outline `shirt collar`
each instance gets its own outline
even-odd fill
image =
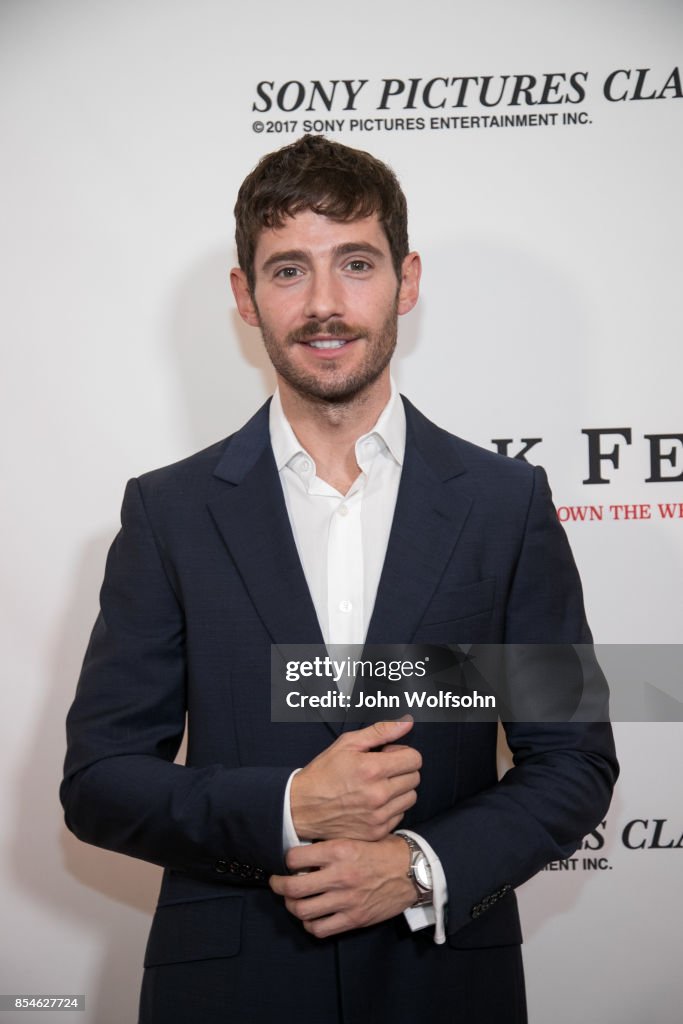
[[[405,453],[406,433],[406,421],[404,408],[393,378],[391,378],[391,392],[389,400],[371,431],[358,438],[355,446],[358,453],[362,442],[374,436],[381,442],[381,448],[386,448],[398,465],[402,466]],[[313,459],[300,443],[284,413],[278,388],[276,390],[270,403],[269,416],[269,427],[271,444],[278,473],[298,455],[306,455],[314,465]]]

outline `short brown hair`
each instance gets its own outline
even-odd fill
[[[254,255],[259,233],[265,228],[282,226],[285,218],[307,209],[339,221],[350,221],[377,213],[388,240],[393,264],[399,281],[403,260],[409,251],[406,200],[396,176],[389,167],[368,153],[329,140],[322,136],[306,134],[295,142],[263,157],[241,185],[235,207],[237,255],[252,294],[255,282]]]

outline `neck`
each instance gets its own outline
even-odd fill
[[[315,460],[318,476],[342,493],[346,493],[360,472],[355,455],[355,441],[373,427],[390,398],[391,388],[388,367],[376,381],[345,402],[331,403],[312,399],[297,392],[278,375],[278,381],[283,411],[299,441]]]

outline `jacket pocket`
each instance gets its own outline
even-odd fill
[[[427,608],[420,623],[420,627],[448,621],[455,621],[490,612],[494,602],[496,578],[489,578],[484,580],[445,591],[438,592],[434,597]]]
[[[229,895],[187,902],[169,904],[158,907],[154,917],[145,955],[144,966],[149,967],[158,965],[230,957],[236,955],[240,951],[243,901],[241,896]]]

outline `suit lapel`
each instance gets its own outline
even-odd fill
[[[264,624],[275,644],[322,644],[323,640],[316,614],[296,547],[269,439],[268,424],[268,403],[231,439],[213,475],[233,485],[225,493],[209,502],[209,508],[223,539]]]
[[[367,638],[367,644],[410,642],[456,544],[473,502],[462,478],[465,470],[451,437],[422,416],[405,398],[407,424],[406,452],[389,543]]]
[[[366,645],[409,644],[456,545],[471,508],[472,498],[464,484],[465,469],[451,436],[430,422],[403,397],[407,423],[406,450],[393,522],[375,604],[366,639]],[[348,723],[349,729],[360,729],[366,722]]]
[[[306,645],[298,656],[313,657],[326,654],[323,638],[294,538],[269,438],[268,403],[230,440],[213,474],[231,486],[219,497],[209,501],[209,509],[224,542],[263,623],[274,645]],[[299,681],[300,689],[316,693],[321,684],[314,679]],[[342,723],[326,723],[333,735],[339,735]],[[281,651],[283,662],[288,659],[286,652]],[[319,711],[321,722],[325,713]]]

